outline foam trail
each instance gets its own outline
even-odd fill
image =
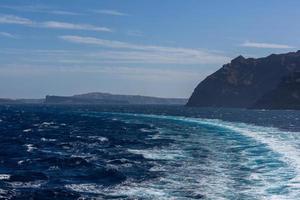
[[[210,119],[192,118],[176,116],[151,115],[143,114],[119,113],[108,113],[106,114],[121,115],[130,116],[134,117],[153,118],[160,119],[181,121],[189,123],[194,123],[209,126],[216,127],[234,132],[250,138],[260,143],[264,144],[271,150],[276,153],[280,155],[280,159],[295,171],[295,175],[292,179],[288,180],[287,184],[291,189],[288,195],[274,195],[266,197],[262,197],[260,198],[273,199],[296,199],[300,192],[300,148],[299,150],[300,142],[300,133],[296,132],[285,132],[280,130],[276,128],[257,126],[244,123],[230,122],[226,122],[221,120],[215,119]],[[275,176],[279,174],[274,174]]]

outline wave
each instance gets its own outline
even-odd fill
[[[199,111],[182,110],[177,107],[168,109],[162,108],[148,110],[144,107],[132,108],[125,107],[121,109],[97,109],[97,111],[115,111],[119,112],[96,112],[88,110],[73,110],[58,108],[52,109],[48,108],[40,113],[40,109],[29,110],[21,115],[14,110],[4,114],[5,123],[0,126],[2,138],[0,148],[0,155],[3,159],[0,163],[0,198],[5,197],[23,199],[37,198],[84,199],[179,199],[183,200],[196,199],[296,199],[300,196],[299,173],[300,132],[289,132],[273,127],[261,125],[249,124],[248,122],[259,124],[263,122],[290,130],[299,130],[299,123],[292,120],[300,114],[288,113],[289,114],[267,112],[262,116],[252,112],[227,110],[223,111],[209,110],[200,111],[196,115],[205,117],[183,117],[192,115]],[[163,115],[154,115],[136,114],[149,111]],[[207,119],[208,116],[215,118],[221,117],[230,121],[216,119]],[[233,120],[240,120],[248,123],[238,123]]]
[[[300,191],[300,132],[291,132],[285,131],[272,127],[266,127],[243,123],[223,121],[218,119],[212,119],[196,118],[175,116],[144,114],[120,113],[112,113],[114,112],[105,114],[115,115],[138,118],[149,118],[154,119],[178,121],[186,123],[190,123],[213,128],[218,128],[219,130],[228,131],[233,134],[237,134],[261,144],[265,145],[268,149],[272,151],[272,159],[279,159],[283,164],[279,163],[276,161],[271,161],[265,164],[266,166],[262,163],[260,167],[268,167],[268,170],[263,171],[266,174],[261,174],[262,171],[259,171],[252,170],[251,175],[249,177],[254,183],[257,179],[264,183],[264,186],[254,187],[247,192],[262,195],[262,197],[267,196],[268,199],[294,199],[299,195]],[[144,158],[158,160],[172,160],[184,155],[180,152],[172,150],[147,150],[129,149],[129,152],[143,155]],[[249,165],[258,162],[262,162],[258,159],[249,161]]]
[[[71,157],[67,156],[63,157],[57,157],[51,156],[53,157],[47,157],[39,159],[40,162],[48,164],[48,166],[57,166],[60,168],[74,168],[87,167],[91,166],[91,163],[90,163],[86,160],[84,158],[78,157]]]
[[[18,172],[14,174],[10,175],[9,180],[9,181],[16,182],[30,182],[40,180],[48,180],[48,178],[44,173],[40,172],[34,172],[25,171],[21,172]]]
[[[26,190],[19,192],[18,193],[18,197],[17,199],[84,199],[86,198],[81,198],[81,195],[76,193],[77,192],[72,192],[69,190],[62,188],[46,189],[42,189],[42,188],[38,190]],[[4,199],[11,199],[15,199],[14,196],[17,195],[13,193],[12,195],[11,193],[11,198],[10,197],[9,195],[5,194]],[[1,190],[0,192],[0,199],[1,197]]]

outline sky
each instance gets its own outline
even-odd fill
[[[17,98],[41,98],[47,95],[70,95],[91,92],[108,92],[118,94],[134,94],[163,97],[189,97],[199,82],[231,60],[240,55],[247,57],[260,57],[275,53],[281,53],[300,50],[300,1],[296,0],[253,0],[249,1],[231,0],[226,1],[216,0],[74,0],[0,0],[0,97]]]

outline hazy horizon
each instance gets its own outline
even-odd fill
[[[57,93],[51,94],[47,94],[43,96],[37,97],[27,98],[29,97],[18,97],[14,98],[12,97],[0,97],[0,98],[7,99],[5,98],[10,99],[43,99],[47,96],[67,96],[67,97],[69,96],[85,94],[92,93],[108,93],[112,95],[123,95],[142,96],[149,97],[166,98],[170,98],[187,99],[190,97],[174,97],[158,96],[141,95],[139,94],[131,94],[123,93],[125,94],[119,93],[104,92],[100,91],[92,91],[90,92],[79,93],[73,94],[55,94]]]
[[[77,0],[72,2],[56,0],[50,1],[29,0],[25,2],[20,0],[3,0],[0,4],[0,98],[42,98],[46,95],[61,95],[65,96],[93,92],[106,92],[114,94],[121,94],[179,98],[188,98],[200,81],[236,56],[241,55],[248,57],[260,57],[275,53],[297,51],[300,43],[300,31],[298,23],[300,2],[296,1],[258,1],[245,2],[234,0],[229,2],[221,1],[174,0],[160,1],[156,0],[150,1],[133,0],[129,1],[110,0],[96,1]]]

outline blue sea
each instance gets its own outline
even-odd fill
[[[256,199],[300,199],[300,111],[276,111],[235,109],[189,108],[181,106],[61,106],[15,105],[13,106],[0,106],[0,199],[141,199],[169,200],[206,199],[216,200],[223,199],[249,200]]]

